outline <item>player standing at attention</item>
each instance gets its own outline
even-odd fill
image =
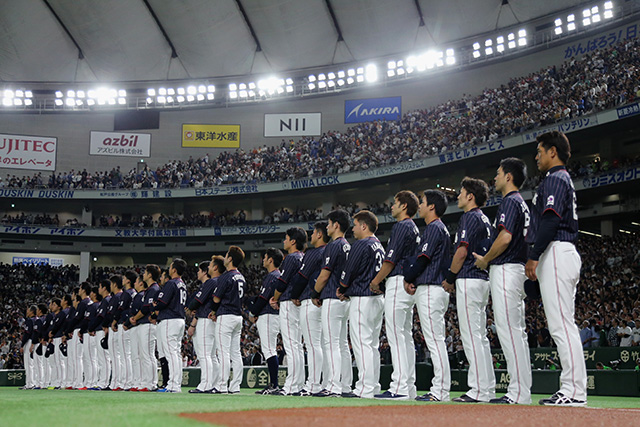
[[[62,311],[62,300],[59,298],[53,298],[50,304],[51,313],[53,313],[53,318],[50,326],[48,330],[48,336],[49,344],[53,344],[54,351],[49,357],[51,368],[51,373],[50,386],[57,390],[60,389],[66,374],[66,370],[64,367],[64,361],[59,346],[61,344],[62,328],[66,319],[66,313]]]
[[[206,261],[199,264],[198,278],[203,283],[188,308],[195,312],[187,333],[193,336],[194,347],[201,367],[201,381],[197,388],[190,390],[190,393],[219,393],[218,387],[221,380],[220,366],[216,352],[215,337],[215,323],[208,317],[212,310],[213,299],[212,294],[220,275],[226,271],[224,264],[224,258],[220,256],[212,256],[211,262]]]
[[[373,398],[375,394],[380,392],[380,367],[379,340],[384,308],[384,296],[371,290],[370,284],[372,280],[382,267],[385,254],[383,246],[375,235],[378,227],[378,218],[368,210],[362,210],[353,216],[354,223],[353,230],[354,236],[357,240],[352,246],[347,259],[336,294],[340,300],[349,299],[349,328],[352,347],[358,371],[358,380],[352,393],[361,398]]]
[[[224,260],[225,273],[220,276],[213,292],[213,302],[209,318],[216,322],[217,352],[220,358],[222,378],[220,384],[220,389],[222,393],[234,394],[239,393],[243,375],[242,359],[240,350],[243,319],[242,314],[242,300],[246,283],[244,276],[237,270],[244,260],[245,255],[241,248],[234,246],[230,246]],[[233,365],[233,378],[229,380],[231,365]]]
[[[92,303],[89,297],[91,290],[91,284],[88,282],[83,282],[80,287],[77,296],[78,302],[75,316],[73,320],[74,338],[73,340],[76,345],[76,368],[73,389],[81,389],[86,387],[84,378],[85,368],[90,370],[90,355],[88,345],[85,353],[85,347],[82,342],[83,333],[80,331],[85,321],[85,313],[88,306]],[[91,374],[87,370],[87,376]]]
[[[575,248],[578,230],[577,202],[574,186],[565,166],[571,155],[571,148],[567,137],[561,132],[554,131],[537,136],[538,143],[536,160],[538,169],[546,175],[538,188],[533,200],[533,211],[531,232],[527,240],[535,243],[525,267],[527,277],[532,280],[539,280],[542,299],[550,333],[558,348],[558,353],[562,367],[560,390],[550,397],[539,401],[540,405],[569,406],[586,406],[587,395],[586,388],[587,379],[585,362],[578,328],[575,323],[575,295],[581,267],[581,259]]]
[[[121,337],[121,351],[124,367],[122,378],[123,387],[125,391],[131,391],[133,375],[131,351],[131,333],[123,328],[122,326],[128,319],[131,306],[134,297],[136,293],[134,286],[136,280],[138,276],[134,271],[128,270],[124,274],[122,278],[123,281],[124,291],[121,297],[116,315],[118,332]]]
[[[142,369],[141,367],[142,363],[140,356],[140,350],[142,345],[139,333],[140,328],[135,324],[131,322],[132,318],[139,313],[142,307],[144,299],[144,294],[147,286],[142,276],[137,276],[134,285],[136,293],[133,299],[126,319],[123,325],[125,330],[125,334],[129,334],[131,353],[131,360],[132,374],[131,387],[130,391],[138,391],[143,388],[141,375]],[[143,345],[149,345],[146,340]]]
[[[30,348],[32,343],[33,327],[35,315],[35,312],[37,308],[34,304],[27,309],[22,340],[21,352],[23,353],[23,362],[25,369],[25,386],[20,389],[34,389],[34,362],[30,352]],[[64,382],[65,378],[63,375],[62,381]]]
[[[36,316],[34,323],[32,338],[32,343],[30,351],[34,356],[34,365],[35,369],[34,382],[35,386],[34,389],[41,389],[46,388],[44,374],[44,353],[42,347],[45,332],[44,325],[45,317],[48,311],[46,304],[37,304]]]
[[[450,296],[443,287],[444,273],[451,264],[451,242],[449,233],[446,227],[440,219],[447,209],[447,200],[445,194],[438,190],[425,190],[419,209],[419,215],[427,224],[420,241],[420,252],[413,266],[405,273],[404,284],[407,293],[414,296],[423,334],[431,359],[434,371],[431,387],[429,392],[422,396],[415,397],[419,401],[450,401],[451,376],[448,355],[445,340],[445,314],[448,308]]]
[[[73,389],[73,384],[75,377],[75,370],[77,366],[77,355],[74,353],[76,349],[71,341],[73,338],[73,322],[75,317],[77,302],[76,300],[79,287],[72,288],[71,299],[71,304],[63,327],[64,329],[64,334],[62,338],[63,343],[67,344],[67,372],[64,384],[65,389],[69,390]]]
[[[458,207],[464,211],[459,221],[455,241],[456,249],[449,269],[442,284],[448,292],[456,291],[456,302],[461,338],[465,355],[469,363],[468,380],[469,391],[452,401],[458,402],[487,402],[495,397],[495,377],[492,365],[492,356],[486,330],[487,323],[486,312],[490,289],[487,271],[476,268],[473,253],[484,255],[491,245],[492,227],[488,219],[481,210],[488,197],[488,186],[483,180],[466,177],[462,181],[460,194],[458,198]]]
[[[307,353],[308,375],[306,383],[300,395],[311,395],[320,392],[323,388],[321,382],[324,361],[322,343],[322,333],[321,308],[314,305],[310,296],[311,292],[320,273],[322,266],[325,247],[330,239],[327,233],[327,221],[319,221],[315,223],[310,242],[312,247],[306,250],[300,270],[293,280],[291,297],[294,304],[300,307],[300,324]]]
[[[307,240],[307,233],[298,226],[287,229],[283,244],[286,255],[280,267],[281,275],[278,279],[277,286],[270,303],[274,309],[279,309],[280,330],[285,351],[287,355],[287,375],[284,386],[278,393],[282,395],[295,395],[301,392],[305,381],[304,356],[300,323],[300,307],[296,306],[291,300],[292,281],[302,266],[303,250]]]
[[[387,247],[387,253],[382,267],[376,276],[371,282],[371,289],[376,293],[382,292],[380,286],[384,279],[389,276],[386,282],[385,299],[385,329],[391,351],[393,370],[389,390],[374,397],[381,399],[389,399],[404,400],[416,398],[415,375],[415,347],[413,339],[413,308],[415,304],[414,297],[404,290],[404,274],[415,258],[420,240],[419,231],[412,218],[417,213],[419,202],[417,197],[413,192],[404,190],[397,193],[394,198],[394,203],[391,208],[392,215],[397,222],[392,228]]]
[[[84,318],[81,322],[81,328],[80,332],[83,338],[82,345],[83,359],[84,381],[82,391],[91,388],[95,388],[97,376],[97,356],[94,352],[95,349],[93,345],[92,338],[89,328],[90,325],[97,314],[97,308],[98,306],[96,296],[93,292],[94,288],[92,286],[91,290],[88,294],[90,302],[87,306]]]
[[[269,302],[275,291],[280,274],[279,267],[282,263],[284,256],[280,250],[275,248],[269,248],[264,255],[262,265],[266,268],[268,273],[264,278],[261,286],[260,293],[253,302],[250,308],[252,315],[257,318],[256,325],[259,335],[262,352],[267,362],[269,373],[269,383],[265,389],[257,391],[256,394],[264,395],[271,394],[275,394],[279,391],[278,382],[278,366],[279,362],[276,349],[277,345],[277,336],[280,330],[280,324],[278,316],[278,311],[271,306]]]
[[[124,390],[124,383],[122,382],[124,369],[124,363],[121,352],[122,348],[121,335],[117,333],[117,315],[120,305],[120,301],[124,294],[123,289],[122,276],[117,274],[110,277],[112,297],[110,303],[108,311],[108,315],[105,320],[109,320],[108,341],[108,347],[110,352],[112,367],[112,372],[110,389],[114,391],[120,391]]]
[[[526,165],[522,160],[512,157],[501,160],[495,179],[495,187],[502,195],[502,201],[496,215],[494,226],[498,234],[489,251],[483,256],[474,253],[476,267],[489,270],[490,284],[495,323],[500,344],[505,356],[510,380],[507,392],[503,397],[491,400],[490,403],[513,404],[530,404],[532,379],[529,348],[526,338],[524,283],[526,279],[524,265],[527,259],[527,246],[525,240],[530,220],[528,206],[518,191],[526,178]]]
[[[349,300],[339,300],[336,294],[339,284],[340,276],[343,270],[351,247],[344,236],[350,224],[349,214],[345,210],[338,209],[329,213],[327,217],[328,222],[327,233],[332,240],[325,248],[322,269],[310,294],[314,305],[322,308],[321,317],[322,327],[323,355],[326,359],[324,366],[327,370],[323,373],[325,388],[313,396],[320,397],[357,397],[351,390],[353,376],[350,351],[347,336],[347,325],[349,310]]]
[[[155,302],[155,309],[158,313],[157,320],[158,336],[164,354],[168,361],[169,371],[167,386],[156,391],[160,392],[168,392],[177,393],[181,392],[182,376],[182,362],[181,347],[185,326],[185,307],[187,296],[186,286],[181,277],[187,269],[186,261],[176,257],[171,264],[169,271],[170,280],[163,286]]]
[[[99,345],[97,348],[97,387],[101,390],[108,388],[109,382],[109,378],[111,371],[111,360],[109,354],[109,349],[105,349],[102,344],[103,340],[107,340],[103,326],[106,318],[109,305],[111,299],[110,288],[110,281],[105,279],[98,284],[98,292],[102,298],[98,306],[96,313],[95,325],[91,325],[95,332],[95,339]]]

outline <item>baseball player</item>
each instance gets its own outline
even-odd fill
[[[158,334],[160,345],[163,349],[163,353],[167,359],[169,368],[169,375],[166,388],[157,389],[158,392],[168,392],[177,393],[181,392],[182,376],[182,367],[181,344],[185,327],[185,307],[187,296],[187,289],[181,277],[186,270],[187,266],[186,262],[179,258],[175,258],[169,269],[170,280],[163,286],[155,302],[155,309],[158,313],[157,320]]]
[[[73,385],[75,378],[75,371],[77,368],[77,361],[76,346],[72,343],[73,335],[73,325],[76,313],[77,302],[77,294],[79,291],[79,287],[77,287],[72,289],[71,298],[71,305],[64,324],[64,334],[61,341],[67,345],[67,356],[66,377],[64,383],[65,389],[69,390],[73,389]]]
[[[97,348],[89,327],[93,322],[97,315],[98,304],[96,303],[97,299],[97,290],[92,286],[89,295],[90,302],[85,310],[85,315],[81,323],[80,332],[83,338],[82,343],[83,364],[84,376],[84,382],[81,390],[96,389],[97,377]]]
[[[124,365],[123,387],[125,391],[130,391],[133,387],[134,372],[132,354],[132,332],[120,327],[128,320],[133,300],[136,294],[134,286],[138,276],[134,271],[129,270],[124,273],[123,278],[124,291],[117,310],[116,315],[118,323],[117,328],[120,335],[122,344],[121,349]]]
[[[50,359],[53,359],[53,368],[56,372],[55,379],[51,382],[55,389],[61,389],[66,376],[66,359],[60,350],[60,346],[62,343],[62,337],[64,332],[63,328],[67,316],[69,304],[72,301],[70,295],[65,295],[64,299],[54,298],[51,305],[55,316],[49,332],[49,338],[54,346],[54,351]]]
[[[112,296],[108,310],[108,316],[104,318],[110,320],[108,335],[108,346],[110,353],[112,367],[111,384],[109,388],[114,391],[120,391],[124,390],[123,376],[125,367],[122,357],[122,335],[117,332],[117,324],[121,311],[119,311],[120,301],[124,295],[122,279],[121,275],[116,274],[110,277]]]
[[[237,268],[244,260],[245,255],[241,248],[234,246],[230,246],[224,260],[225,273],[220,276],[212,295],[213,302],[209,318],[215,321],[217,338],[216,342],[218,355],[220,359],[222,378],[219,390],[223,393],[234,394],[239,393],[243,375],[242,360],[240,349],[240,342],[243,322],[241,301],[244,295],[246,280]],[[233,378],[229,381],[231,366],[233,364]]]
[[[407,293],[414,296],[423,334],[431,359],[434,372],[430,391],[424,395],[415,398],[419,401],[434,402],[450,400],[451,375],[447,350],[445,340],[445,316],[449,303],[449,295],[442,286],[444,274],[451,262],[451,242],[449,233],[446,227],[440,219],[447,209],[447,200],[445,194],[438,190],[425,190],[418,211],[420,217],[427,223],[420,242],[420,252],[414,264],[406,273],[404,286]]]
[[[369,288],[372,280],[382,267],[385,254],[383,246],[375,235],[378,227],[377,217],[369,211],[363,210],[354,215],[353,233],[357,240],[352,246],[347,259],[336,294],[340,300],[349,299],[349,328],[352,347],[358,371],[358,380],[353,391],[359,398],[373,398],[380,390],[379,378],[380,374],[380,367],[379,340],[384,308],[384,296],[380,293],[375,293]]]
[[[498,337],[505,356],[510,380],[507,393],[500,398],[490,400],[490,403],[515,404],[530,404],[532,379],[529,348],[526,339],[524,283],[526,279],[524,265],[527,259],[527,246],[525,240],[530,220],[528,206],[518,191],[526,178],[526,165],[522,160],[515,158],[506,158],[501,161],[495,179],[496,190],[501,192],[503,198],[496,215],[494,226],[498,234],[489,251],[483,256],[474,253],[476,267],[486,270],[490,264],[489,275],[494,315]]]
[[[413,339],[413,308],[415,304],[414,298],[404,290],[404,271],[409,268],[415,257],[420,239],[419,231],[412,218],[417,213],[419,202],[417,197],[413,192],[404,190],[397,193],[394,198],[394,203],[391,208],[392,215],[397,222],[392,228],[387,247],[386,257],[379,272],[371,282],[371,288],[376,293],[382,292],[380,286],[383,280],[387,277],[384,302],[385,310],[385,329],[391,352],[393,369],[389,390],[374,397],[381,399],[408,400],[417,397],[415,382],[415,347]]]
[[[270,303],[274,309],[279,309],[280,330],[285,351],[287,355],[287,375],[283,389],[277,392],[281,395],[295,395],[300,394],[304,385],[305,374],[304,367],[304,356],[300,326],[300,308],[291,301],[291,282],[300,269],[303,256],[303,250],[307,240],[307,233],[299,227],[292,227],[287,230],[283,244],[286,255],[280,267],[281,275],[278,279],[277,286]],[[306,390],[305,395],[311,395]]]
[[[488,186],[483,180],[466,177],[462,180],[460,193],[457,206],[465,212],[460,218],[455,240],[456,249],[449,269],[442,284],[447,291],[456,293],[456,303],[462,341],[465,354],[469,363],[468,380],[469,391],[452,401],[458,402],[487,402],[495,397],[495,379],[489,342],[486,333],[486,307],[488,303],[490,289],[487,271],[476,268],[473,253],[484,255],[489,248],[493,231],[489,220],[480,209],[488,199]]]
[[[23,354],[23,362],[25,369],[25,386],[21,389],[32,389],[35,387],[34,382],[34,362],[30,350],[32,342],[33,328],[37,307],[33,305],[27,308],[22,339],[21,351]]]
[[[329,212],[328,217],[327,233],[333,240],[325,247],[322,269],[310,294],[314,305],[321,308],[321,314],[323,349],[323,355],[326,360],[324,366],[327,370],[323,373],[325,388],[313,396],[320,397],[357,397],[351,390],[351,386],[353,377],[350,353],[347,336],[347,325],[349,310],[349,300],[339,300],[336,293],[341,275],[351,246],[344,237],[350,223],[349,213],[340,209]]]
[[[110,361],[109,350],[102,347],[102,342],[106,337],[103,327],[111,298],[110,289],[110,281],[105,279],[100,282],[98,288],[98,292],[101,298],[96,311],[96,316],[89,328],[95,331],[94,340],[98,344],[96,348],[97,364],[97,375],[96,388],[102,390],[107,388],[109,384],[109,379],[111,371],[111,365]]]
[[[46,304],[37,304],[36,317],[34,321],[32,340],[30,352],[34,354],[34,365],[35,369],[34,382],[35,386],[34,389],[41,389],[46,388],[45,381],[45,374],[44,370],[45,368],[44,353],[42,347],[44,340],[45,329],[44,328],[44,323],[45,317],[48,312]]]
[[[156,264],[150,264],[145,267],[143,278],[147,286],[144,295],[143,303],[140,311],[132,316],[129,320],[132,325],[137,325],[140,345],[139,353],[141,364],[141,371],[142,387],[138,390],[143,392],[154,391],[157,387],[158,378],[157,365],[157,360],[155,355],[156,345],[156,325],[151,323],[150,316],[153,309],[153,305],[160,291],[160,287],[157,282],[160,280],[161,270]],[[163,373],[163,380],[168,378],[168,373]]]
[[[91,291],[91,284],[88,282],[83,282],[78,291],[76,299],[79,300],[76,309],[75,315],[71,325],[73,329],[73,334],[72,347],[76,348],[73,356],[70,353],[69,357],[75,357],[76,359],[76,367],[74,375],[73,389],[81,389],[85,388],[85,381],[84,374],[90,375],[90,357],[88,345],[86,347],[86,353],[83,341],[83,334],[82,330],[85,320],[85,313],[91,302],[89,295]],[[85,373],[85,366],[87,371]]]
[[[54,362],[54,357],[51,357],[55,351],[55,349],[52,343],[52,330],[56,315],[61,310],[59,299],[57,299],[55,304],[53,298],[48,305],[49,311],[45,317],[43,344],[45,350],[45,377],[46,387],[51,390],[55,388],[55,384],[57,381],[56,375],[57,377],[58,370]]]
[[[542,299],[550,333],[558,348],[558,353],[562,367],[560,390],[550,397],[539,401],[540,405],[563,406],[586,406],[587,397],[586,386],[587,379],[585,362],[578,328],[575,322],[575,295],[581,267],[581,259],[575,248],[578,230],[577,202],[574,186],[565,166],[571,154],[570,142],[563,133],[556,131],[537,136],[538,145],[536,158],[538,169],[545,174],[534,197],[531,233],[526,238],[534,244],[525,267],[526,276],[532,280],[539,280]]]
[[[327,233],[327,221],[319,221],[314,224],[314,229],[310,241],[312,248],[308,249],[305,253],[300,270],[293,280],[291,297],[294,304],[301,307],[300,324],[307,352],[308,376],[304,387],[301,393],[317,394],[323,389],[321,382],[324,360],[323,358],[321,308],[314,305],[310,297],[311,291],[321,271],[325,247],[330,239]]]
[[[221,381],[220,364],[216,353],[215,336],[215,323],[208,317],[211,312],[211,307],[213,302],[212,294],[220,275],[226,271],[224,264],[224,258],[220,256],[213,256],[211,262],[205,261],[199,264],[198,279],[203,283],[188,307],[195,314],[188,329],[188,335],[193,337],[193,343],[201,368],[201,382],[196,388],[189,391],[191,393],[211,393],[215,394],[219,392],[218,388]]]
[[[278,310],[273,308],[269,303],[276,289],[277,283],[281,274],[279,268],[282,263],[284,256],[280,250],[275,248],[269,248],[264,255],[262,264],[267,270],[267,274],[263,280],[259,295],[253,302],[250,308],[252,315],[257,318],[256,324],[260,340],[262,352],[266,360],[269,371],[269,384],[262,390],[257,391],[256,394],[266,395],[269,394],[275,394],[279,392],[278,381],[278,367],[279,363],[276,349],[277,343],[277,336],[280,330],[280,324],[278,316]]]
[[[122,324],[125,331],[125,335],[129,334],[131,350],[131,360],[132,374],[131,387],[130,391],[139,391],[142,387],[141,369],[140,349],[142,345],[138,331],[137,324],[131,323],[131,318],[141,311],[143,303],[145,290],[147,286],[142,277],[137,275],[136,279],[134,283],[134,288],[136,292],[134,296],[127,316],[127,320]],[[148,345],[148,341],[143,344]]]

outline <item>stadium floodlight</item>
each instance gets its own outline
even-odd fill
[[[508,36],[508,40],[511,41],[511,40],[515,40],[515,34],[513,33],[509,33]]]
[[[147,95],[151,97],[154,97],[156,94],[156,92],[154,88],[151,88],[147,89]]]
[[[500,44],[496,46],[496,49],[498,53],[500,53],[504,52],[505,49],[503,44]]]
[[[356,70],[356,74],[364,74],[364,67],[358,67]]]
[[[97,104],[101,106],[106,104],[106,99],[104,98],[97,98]]]
[[[147,97],[146,99],[146,103],[148,104],[152,104],[154,100],[153,99],[152,97]]]
[[[33,102],[32,101],[30,98],[26,98],[24,101],[25,106],[31,106]]]
[[[13,104],[16,106],[22,106],[23,102],[24,101],[20,98],[14,98],[13,100]]]
[[[583,21],[582,20],[584,26],[589,26],[591,23],[591,19],[589,18],[584,18]]]
[[[338,86],[340,86],[340,87],[344,85],[345,83],[344,79],[338,79],[337,82]]]
[[[598,6],[593,6],[591,9],[592,16],[593,14],[597,14],[599,13],[599,9]]]
[[[520,29],[518,32],[518,37],[523,38],[521,37],[526,37],[527,34],[525,29]]]
[[[95,99],[91,98],[90,97],[87,101],[87,103],[90,107],[91,106],[95,105]]]
[[[396,73],[393,69],[389,69],[387,72],[388,77],[390,77],[390,78],[395,76],[396,74]]]
[[[175,95],[175,91],[174,88],[167,88],[167,95],[171,96]]]
[[[339,70],[337,74],[338,78],[344,78],[346,75],[345,71],[343,70]]]
[[[177,90],[177,94],[180,95],[185,95],[186,92],[184,87],[178,87]]]
[[[84,103],[85,102],[81,99],[76,99],[75,102],[76,106],[82,106]]]
[[[197,90],[197,88],[193,85],[191,85],[187,87],[187,94],[194,95],[196,94]]]
[[[378,80],[377,66],[373,64],[368,64],[366,67],[365,79],[366,77],[367,82],[374,82]]]
[[[250,82],[248,85],[249,89],[251,90],[255,90],[257,86],[256,86],[255,82]]]
[[[604,18],[607,19],[609,19],[613,17],[613,11],[611,10],[605,10],[604,14]]]
[[[185,97],[183,95],[179,95],[176,97],[176,101],[179,103],[183,103],[185,101]]]
[[[498,36],[496,39],[496,43],[499,44],[504,44],[504,36]]]
[[[575,15],[573,14],[569,14],[567,17],[567,22],[574,22],[575,20]]]
[[[207,91],[207,87],[204,85],[202,84],[198,86],[198,92],[201,93],[206,93]]]
[[[309,90],[314,90],[316,87],[317,86],[313,83],[309,83],[308,86]]]
[[[231,83],[230,85],[229,83],[228,89],[229,87],[229,91],[237,91],[238,87],[237,84],[233,83]]]
[[[473,57],[477,59],[478,58],[479,58],[481,54],[480,53],[480,52],[476,50],[476,51],[473,52]]]
[[[591,15],[591,10],[589,9],[584,9],[582,13],[584,18],[592,16]]]
[[[334,80],[336,78],[336,74],[333,72],[329,72],[327,76],[328,78],[329,79]]]
[[[278,94],[280,94],[284,93],[284,88],[282,86],[278,86],[276,90]],[[333,83],[333,81],[329,81],[329,83]]]
[[[322,80],[318,82],[318,88],[321,89],[326,88],[326,82]]]
[[[292,93],[294,90],[292,85],[287,85],[286,88],[286,92],[288,93]]]
[[[513,41],[509,41],[508,44],[509,49],[512,49],[516,47],[516,42],[512,40]]]
[[[24,91],[22,90],[16,90],[15,92],[15,96],[21,98],[25,97],[24,96]]]
[[[85,96],[85,91],[81,90],[78,90],[76,93],[76,97],[79,98],[85,98],[86,94]]]
[[[158,94],[161,96],[163,96],[167,95],[167,89],[163,87],[160,87],[158,90]]]
[[[58,90],[58,91],[55,92],[56,99],[57,98],[61,98],[63,97],[63,93],[62,92]]]
[[[601,21],[600,15],[598,14],[596,14],[592,16],[592,21],[593,23],[597,23]]]
[[[33,94],[31,90],[26,90],[25,93],[25,97],[28,98],[32,98],[33,96]]]
[[[12,99],[8,98],[3,98],[2,101],[3,106],[4,106],[8,107],[13,105]],[[56,101],[58,101],[57,99]]]
[[[287,83],[285,84],[290,86],[294,84],[292,83],[294,83],[292,78],[286,78],[285,82]]]
[[[352,69],[348,69],[347,74],[347,75],[351,77],[355,76],[356,72],[355,69],[351,68]]]
[[[455,52],[453,48],[450,48],[446,50],[446,56],[449,57],[453,57],[455,54]]]
[[[215,97],[214,93],[209,92],[206,96],[207,100],[211,100],[210,101],[215,99]]]
[[[493,42],[492,39],[487,39],[485,42],[485,47],[487,47],[492,46]]]
[[[605,10],[609,10],[613,8],[613,4],[612,1],[606,1],[604,4],[604,8]]]
[[[75,99],[69,97],[65,99],[65,104],[70,107],[76,106],[75,105]]]
[[[6,89],[8,90],[4,90],[4,97],[7,98],[13,98],[14,96],[14,92],[12,90]]]
[[[308,76],[308,80],[311,84],[312,83],[316,81],[316,76],[312,74]]]
[[[475,42],[473,45],[473,49],[475,50],[479,50],[481,46],[479,42]]]
[[[563,31],[561,26],[557,27],[556,27],[554,31],[556,35],[561,35]]]
[[[364,80],[365,79],[363,75],[362,76],[361,74],[356,76],[356,80],[358,83],[362,83]]]
[[[335,87],[335,82],[334,80],[331,80],[327,81],[328,88],[329,87]]]
[[[249,97],[255,97],[255,93],[254,90],[249,90],[248,93]]]
[[[406,71],[409,75],[410,74],[414,72],[414,68],[410,66],[409,65],[406,69]]]
[[[166,97],[164,96],[158,96],[157,98],[157,102],[161,104],[167,103],[166,102]]]
[[[398,67],[396,71],[398,76],[406,74],[405,73],[405,69],[401,67]]]
[[[242,83],[238,85],[238,89],[241,90],[245,90],[247,89],[247,85],[244,83]]]
[[[127,95],[127,94],[126,90],[122,89],[121,89],[119,90],[118,91],[118,96],[121,97],[126,97]]]
[[[248,94],[246,90],[240,90],[239,94],[240,98],[247,98]]]
[[[56,100],[55,98],[55,105],[58,106],[62,106],[63,104],[63,102],[61,98],[57,98]]]
[[[195,99],[194,95],[189,94],[186,98],[188,102],[193,102]]]
[[[216,92],[215,91],[215,85],[211,84],[207,85],[207,92],[212,93]]]
[[[352,77],[348,77],[347,80],[347,84],[351,85],[352,84],[354,83],[354,78]]]
[[[197,96],[197,101],[204,101],[205,97],[204,94],[200,93],[198,93]]]
[[[493,54],[493,50],[492,47],[487,47],[485,50],[485,54],[488,55],[489,55]]]
[[[318,76],[318,80],[326,80],[326,75],[324,73],[320,73]]]
[[[389,70],[393,70],[396,69],[397,66],[396,61],[388,61],[388,68]]]
[[[238,97],[238,93],[236,91],[233,91],[229,92],[229,97],[232,99],[236,99]]]
[[[126,98],[122,97],[119,97],[118,100],[118,104],[123,105],[127,104],[126,103]]]
[[[555,26],[557,27],[561,27],[562,25],[562,20],[561,18],[557,18],[556,20],[555,18]]]
[[[574,22],[570,22],[569,24],[568,22],[567,29],[568,31],[572,31],[576,29],[576,26]]]
[[[521,46],[526,46],[527,44],[527,39],[525,38],[519,38],[518,41],[518,46],[523,47]]]

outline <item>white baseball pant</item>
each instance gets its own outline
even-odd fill
[[[557,346],[562,369],[560,379],[561,383],[560,392],[565,396],[573,399],[587,401],[587,378],[585,360],[578,328],[575,322],[575,295],[580,273],[581,263],[580,257],[572,243],[566,242],[552,241],[540,258],[536,271],[539,280],[542,299],[550,334]]]
[[[239,392],[243,376],[243,369],[240,345],[242,326],[242,316],[228,314],[217,317],[216,326],[216,338],[217,351],[220,358],[221,373],[220,392]],[[233,366],[233,378],[229,381],[230,371]]]
[[[337,299],[327,298],[322,301],[322,310],[321,314],[323,347],[323,354],[327,361],[327,365],[328,371],[324,373],[327,379],[325,388],[330,392],[339,394],[351,392],[351,386],[353,378],[351,355],[348,344],[347,336],[348,332],[347,324],[349,313],[349,301],[341,301]]]
[[[158,376],[157,369],[157,360],[155,355],[156,347],[156,326],[149,323],[144,323],[136,326],[134,329],[138,335],[138,340],[141,376],[141,388],[145,388],[151,390],[157,387]]]
[[[73,381],[73,388],[77,389],[84,387],[84,359],[83,344],[84,343],[80,342],[79,333],[80,329],[75,329],[73,333],[74,337],[72,341],[74,347],[75,367]]]
[[[282,339],[287,358],[287,375],[283,389],[287,393],[297,393],[304,387],[305,373],[304,356],[300,324],[300,307],[295,306],[291,300],[280,302],[280,311],[279,316]]]
[[[202,391],[208,391],[218,386],[220,376],[219,373],[220,367],[215,352],[215,324],[211,319],[205,318],[198,318],[193,338],[194,349],[200,362],[201,380],[197,388]]]
[[[123,353],[123,358],[125,369],[124,388],[126,390],[134,387],[135,370],[134,369],[134,361],[136,364],[140,361],[134,359],[133,350],[134,344],[132,341],[134,332],[130,329],[126,330],[125,331],[123,326],[119,324],[119,328],[122,329]],[[136,354],[137,352],[137,346],[136,348]]]
[[[109,387],[113,390],[119,387],[118,381],[119,375],[119,371],[120,367],[117,361],[116,350],[115,351],[116,343],[116,334],[110,327],[107,335],[108,343],[108,350],[111,363],[111,372],[110,383]]]
[[[83,336],[82,350],[83,366],[83,371],[84,375],[83,382],[83,387],[93,387],[95,384],[97,369],[96,355],[91,351],[94,350],[93,342],[93,337],[90,336],[89,333],[84,333]]]
[[[412,331],[413,325],[413,308],[415,304],[414,296],[408,294],[404,288],[404,276],[397,275],[388,278],[386,282],[384,311],[385,325],[387,338],[391,352],[393,368],[389,390],[395,394],[408,396],[412,399],[417,396],[415,383],[416,377],[415,370],[416,356]]]
[[[140,349],[140,336],[138,330],[138,325],[129,329],[129,334],[131,354],[131,363],[132,371],[131,369],[132,377],[131,382],[132,388],[141,389],[142,388],[141,368]]]
[[[275,314],[263,314],[258,317],[256,324],[260,340],[262,353],[263,353],[265,360],[277,355],[277,336],[280,331],[280,324],[279,315]]]
[[[114,389],[118,388],[125,389],[126,376],[127,374],[124,359],[124,349],[123,330],[122,325],[118,325],[117,331],[110,330],[110,335],[113,334],[113,341],[112,354],[113,356],[112,363],[117,366],[116,372],[117,376],[115,380],[115,387],[111,387]]]
[[[75,341],[78,340],[77,335],[72,334],[72,338],[66,340],[67,344],[67,369],[65,383],[65,388],[73,387],[75,378],[75,372],[77,368],[77,360],[78,356],[77,351],[77,347]]]
[[[43,351],[43,355],[39,355],[36,353],[36,349],[34,349],[34,362],[36,375],[34,377],[35,386],[41,388],[46,388],[47,386],[45,383],[45,365],[44,348]],[[40,344],[36,344],[36,347]]]
[[[486,312],[490,291],[490,286],[488,281],[480,279],[473,279],[461,278],[456,280],[456,301],[461,337],[465,355],[469,363],[468,382],[470,389],[466,392],[467,396],[480,401],[487,402],[495,397],[495,376],[492,365],[492,357],[487,336],[487,325]]]
[[[350,297],[349,314],[349,328],[352,347],[358,371],[358,378],[353,391],[359,398],[373,398],[375,394],[380,393],[380,356],[379,352],[380,334],[384,310],[384,295]]]
[[[25,388],[31,388],[35,387],[34,380],[34,360],[30,356],[30,349],[32,342],[30,338],[23,347],[23,362],[25,369]]]
[[[182,360],[181,347],[185,326],[185,319],[165,319],[158,323],[157,327],[159,331],[160,343],[163,349],[163,353],[168,361],[169,367],[169,380],[167,384],[167,389],[176,392],[181,392],[182,378]]]
[[[55,350],[54,348],[54,353],[47,358],[45,358],[46,362],[47,377],[46,382],[48,387],[55,387],[58,380],[57,376],[58,374],[58,368],[55,362],[55,354],[59,352],[59,349]],[[47,346],[44,346],[45,351]]]
[[[450,295],[439,285],[425,285],[418,286],[414,296],[424,338],[431,357],[434,373],[431,387],[429,392],[441,401],[450,401],[451,376],[449,360],[445,340],[445,314],[448,308]]]
[[[492,265],[489,270],[492,301],[497,333],[506,361],[510,380],[506,395],[515,402],[521,404],[531,404],[532,374],[531,370],[530,355],[527,339],[525,320],[525,298],[524,283],[526,279],[524,265],[520,264],[511,263],[500,265]]]
[[[96,386],[100,388],[104,388],[108,387],[109,382],[109,378],[111,371],[110,360],[108,351],[101,347],[101,340],[105,337],[103,329],[98,329],[94,337],[96,345],[97,374]]]
[[[308,375],[307,380],[303,388],[310,393],[316,393],[322,390],[322,386],[321,381],[323,366],[322,333],[322,323],[321,318],[322,312],[321,308],[314,305],[311,299],[307,299],[301,302],[300,313],[300,325],[307,352]]]
[[[53,338],[53,342],[55,349],[53,355],[49,357],[54,359],[54,368],[56,372],[55,378],[55,382],[51,383],[55,387],[62,387],[65,381],[66,375],[66,357],[62,355],[60,348],[60,344],[62,343],[62,338],[61,337],[57,338]]]

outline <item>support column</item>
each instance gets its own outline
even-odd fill
[[[260,197],[251,197],[251,220],[260,220],[264,219],[265,214],[264,213],[264,198]]]
[[[84,251],[80,253],[80,269],[79,278],[80,282],[87,280],[89,278],[90,268],[91,270],[90,252]]]
[[[601,227],[601,235],[604,236],[612,237],[613,235],[613,221],[611,220],[602,220],[600,225]]]

